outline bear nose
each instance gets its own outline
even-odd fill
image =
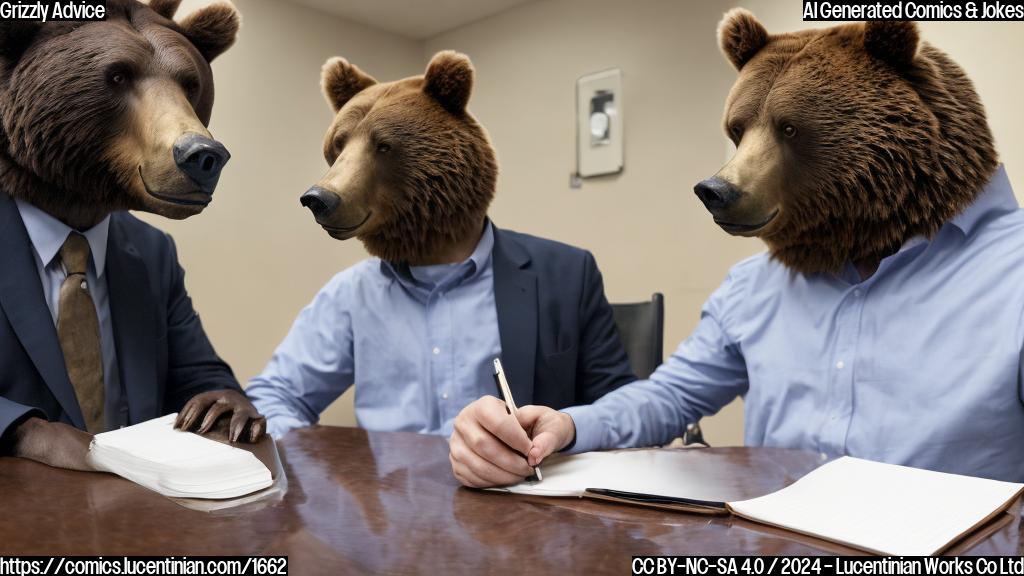
[[[723,210],[729,207],[739,199],[741,194],[739,190],[732,184],[720,178],[714,177],[702,181],[694,186],[694,191],[709,211],[714,212]]]
[[[222,144],[214,140],[195,133],[187,133],[179,138],[175,143],[173,149],[174,160],[178,167],[183,172],[198,185],[203,192],[212,195],[224,166],[230,158],[230,154]]]
[[[324,217],[332,213],[337,209],[341,202],[340,197],[335,193],[315,185],[300,197],[300,203],[305,207],[309,209],[317,219]]]

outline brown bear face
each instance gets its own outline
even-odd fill
[[[317,221],[334,239],[360,238],[370,253],[388,261],[413,263],[430,262],[440,248],[459,241],[478,230],[494,195],[497,169],[494,152],[483,129],[466,110],[473,82],[473,69],[467,56],[445,51],[433,57],[424,75],[381,84],[342,58],[333,58],[324,65],[322,80],[323,91],[336,116],[325,137],[324,154],[330,168],[324,177],[302,197],[302,204],[311,209]]]
[[[148,6],[132,0],[113,0],[108,2],[108,20],[100,22],[58,22],[43,24],[2,24],[0,47],[2,63],[0,164],[5,168],[0,184],[8,193],[25,198],[48,212],[84,225],[116,210],[143,210],[179,219],[201,212],[210,201],[221,170],[230,155],[207,131],[214,95],[210,61],[230,46],[238,29],[238,14],[228,4],[212,5],[193,14],[179,24],[170,19],[181,0],[155,0]]]
[[[718,30],[722,50],[740,74],[725,103],[724,130],[737,147],[734,157],[712,178],[699,183],[694,189],[720,226],[730,234],[762,237],[774,257],[794,269],[805,273],[836,272],[848,262],[872,262],[892,253],[911,236],[934,234],[942,224],[970,204],[996,168],[996,156],[982,106],[968,78],[946,55],[926,44],[919,45],[916,25],[911,22],[872,22],[771,36],[746,9],[729,11]]]

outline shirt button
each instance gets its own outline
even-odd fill
[[[836,364],[836,368],[840,370],[841,370],[844,368],[845,364],[842,360],[839,360]]]
[[[441,398],[446,400],[448,399],[448,395],[447,393],[443,393]]]
[[[861,292],[859,289],[855,289],[853,292],[854,297],[859,297],[861,293]]]
[[[440,348],[438,347],[434,347],[432,351],[434,355],[439,355],[440,353]]]

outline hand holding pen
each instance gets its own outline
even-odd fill
[[[538,465],[550,454],[567,446],[575,438],[575,425],[568,415],[543,406],[524,406],[517,409],[515,417],[510,416],[506,403],[494,396],[484,396],[463,409],[456,419],[450,443],[450,458],[454,475],[463,485],[481,488],[519,483],[533,474],[532,466]]]
[[[513,417],[517,417],[518,409],[512,395],[511,389],[509,385],[500,360],[496,357],[493,362],[494,364],[494,374],[499,390],[500,395],[505,402],[507,413]],[[531,464],[534,473],[533,476],[536,481],[543,481],[543,476],[539,467],[535,464]],[[523,453],[528,459],[529,451]]]

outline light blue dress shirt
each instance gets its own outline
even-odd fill
[[[874,275],[862,282],[852,264],[840,275],[805,275],[792,272],[764,253],[737,264],[704,306],[698,327],[648,380],[632,383],[612,392],[591,405],[566,409],[576,423],[577,439],[572,451],[662,444],[681,434],[685,425],[716,412],[739,395],[745,396],[745,443],[750,446],[778,446],[854,456],[915,467],[1024,482],[1024,409],[1021,386],[1021,355],[1024,336],[1024,212],[1019,209],[1003,166],[971,206],[944,226],[933,239],[911,238],[898,252],[883,260]]]
[[[108,430],[119,428],[127,423],[127,408],[120,382],[110,309],[105,266],[110,216],[83,233],[89,244],[91,256],[86,276],[99,321],[105,393],[105,425]],[[67,276],[65,269],[58,254],[66,239],[73,229],[32,204],[16,198],[16,204],[34,249],[33,253],[43,288],[44,297],[55,325],[59,316],[59,304],[60,288]]]
[[[463,407],[485,394],[495,395],[492,362],[501,352],[493,285],[492,249],[495,241],[490,221],[470,258],[458,264],[417,267],[394,265],[372,257],[336,275],[301,312],[262,374],[252,379],[246,391],[259,411],[267,417],[269,433],[278,438],[291,429],[316,423],[322,410],[355,383],[355,413],[360,426],[369,430],[404,431],[450,435],[455,417]]]

